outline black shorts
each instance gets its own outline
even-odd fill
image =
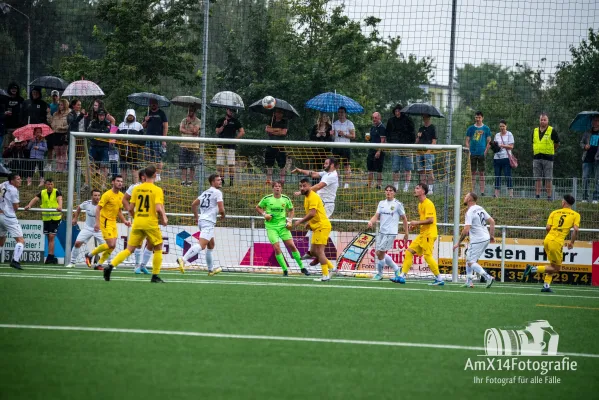
[[[197,153],[200,150],[192,149],[188,149],[184,147],[180,147],[179,152],[179,169],[195,168],[197,162]]]
[[[471,172],[480,172],[484,173],[485,171],[485,156],[472,156],[471,154],[470,158],[471,166]]]
[[[384,159],[384,152],[380,152],[380,156],[377,160],[375,157],[376,151],[369,151],[367,158],[367,170],[370,172],[379,172],[379,173],[383,171]]]
[[[56,234],[61,221],[59,220],[52,220],[48,221],[43,221],[43,234]]]
[[[351,158],[351,149],[347,148],[332,148],[332,153],[338,160],[343,161],[347,161],[349,162]],[[342,159],[344,160],[339,160]]]
[[[267,167],[274,167],[275,160],[280,169],[284,168],[286,164],[287,159],[286,154],[284,151],[271,147],[267,147],[265,151],[265,163]]]

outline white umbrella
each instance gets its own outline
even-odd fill
[[[76,97],[90,97],[103,96],[104,93],[100,87],[95,83],[91,81],[85,80],[81,80],[73,82],[66,87],[62,95],[63,97],[67,97],[71,96]]]
[[[240,109],[244,109],[244,104],[242,98],[237,94],[233,92],[229,91],[223,91],[218,93],[214,96],[210,102],[210,106],[214,107],[223,108]]]

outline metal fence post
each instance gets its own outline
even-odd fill
[[[577,180],[579,180],[575,177],[573,177],[572,180],[572,197],[573,195],[574,199],[578,199],[577,192]],[[576,201],[575,203],[572,207],[575,211],[577,207],[577,205]],[[583,184],[584,186],[584,183]]]
[[[502,252],[501,261],[501,271],[500,269],[501,277],[501,283],[505,282],[505,250],[506,234],[506,230],[505,226],[502,226],[502,239],[501,248]]]

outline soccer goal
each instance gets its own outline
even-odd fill
[[[165,207],[169,220],[168,226],[163,228],[165,268],[174,267],[177,261],[197,240],[199,233],[190,205],[208,185],[208,176],[218,171],[222,176],[222,189],[226,218],[218,221],[215,230],[214,264],[226,271],[262,272],[280,274],[281,270],[266,234],[263,217],[254,209],[263,197],[272,193],[271,181],[284,179],[283,193],[293,201],[296,219],[304,216],[304,196],[297,195],[299,182],[306,173],[291,173],[296,169],[322,172],[325,159],[339,153],[337,170],[339,183],[334,202],[334,210],[330,218],[333,227],[326,249],[327,256],[338,268],[338,275],[368,277],[375,271],[374,239],[378,228],[368,229],[367,222],[375,214],[379,200],[384,200],[384,188],[388,185],[399,186],[395,198],[404,204],[408,220],[418,220],[418,202],[414,195],[414,186],[421,181],[431,183],[432,191],[428,196],[436,206],[439,235],[434,252],[443,273],[457,279],[458,252],[452,252],[453,238],[459,236],[459,225],[464,212],[461,201],[471,182],[469,165],[462,157],[462,147],[455,145],[408,145],[295,141],[238,140],[79,133],[73,132],[69,154],[70,159],[68,181],[68,211],[76,209],[77,205],[90,198],[92,188],[104,192],[110,188],[110,175],[119,174],[125,178],[124,190],[137,181],[137,171],[162,157],[160,185],[165,193]],[[369,152],[382,149],[378,156],[384,158],[381,180],[376,172],[369,177],[367,162]],[[390,255],[396,263],[401,266],[403,254],[409,243],[404,243],[402,224]],[[311,259],[305,260],[300,267],[281,243],[284,256],[292,273],[305,266],[314,274],[320,273],[320,265],[310,266]],[[293,241],[302,255],[308,250],[309,242],[306,229],[291,230]],[[109,159],[97,162],[88,148],[92,139],[108,148]],[[431,277],[430,271],[421,257],[416,257],[410,275],[414,277]],[[167,141],[167,152],[155,155],[145,147],[145,141]],[[116,252],[126,246],[129,228],[119,223],[119,237]],[[203,253],[198,258],[190,260],[189,271],[206,269]],[[68,222],[67,245],[77,232],[71,228],[72,212],[67,215]],[[409,168],[409,160],[414,165],[408,182],[404,170],[395,174],[393,169]],[[180,158],[182,147],[193,152],[194,158]],[[135,261],[132,255],[124,264],[133,266]],[[221,146],[237,145],[235,152]],[[413,230],[410,234],[411,241],[418,232]],[[85,215],[81,215],[79,223],[82,227]],[[314,185],[320,180],[310,178]]]

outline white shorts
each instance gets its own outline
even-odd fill
[[[466,262],[469,263],[477,262],[480,258],[484,252],[491,240],[481,242],[469,244],[468,249],[466,252]]]
[[[104,244],[106,242],[105,241],[102,236],[102,232],[100,231],[96,232],[92,229],[85,227],[79,232],[79,233],[76,239],[77,242],[87,243],[92,237],[96,239],[97,239],[100,244]]]
[[[235,164],[235,149],[229,149],[217,148],[216,151],[216,165],[224,165],[225,158],[225,154],[226,152],[227,160],[227,165],[230,166],[234,166]]]
[[[377,235],[376,240],[376,251],[387,251],[392,249],[394,241],[397,235],[395,234],[384,234],[379,232]]]
[[[205,239],[203,240],[209,241],[213,239],[214,237],[214,232],[215,224],[209,221],[201,220],[200,219],[198,226],[199,231],[200,229],[200,239]]]
[[[23,237],[23,233],[20,225],[17,218],[6,217],[4,214],[0,214],[0,237],[7,237],[7,232],[10,233],[11,237],[16,238]]]
[[[333,201],[332,203],[328,202],[326,203],[324,203],[325,212],[327,216],[327,218],[330,218],[334,211],[335,207],[335,203]]]

